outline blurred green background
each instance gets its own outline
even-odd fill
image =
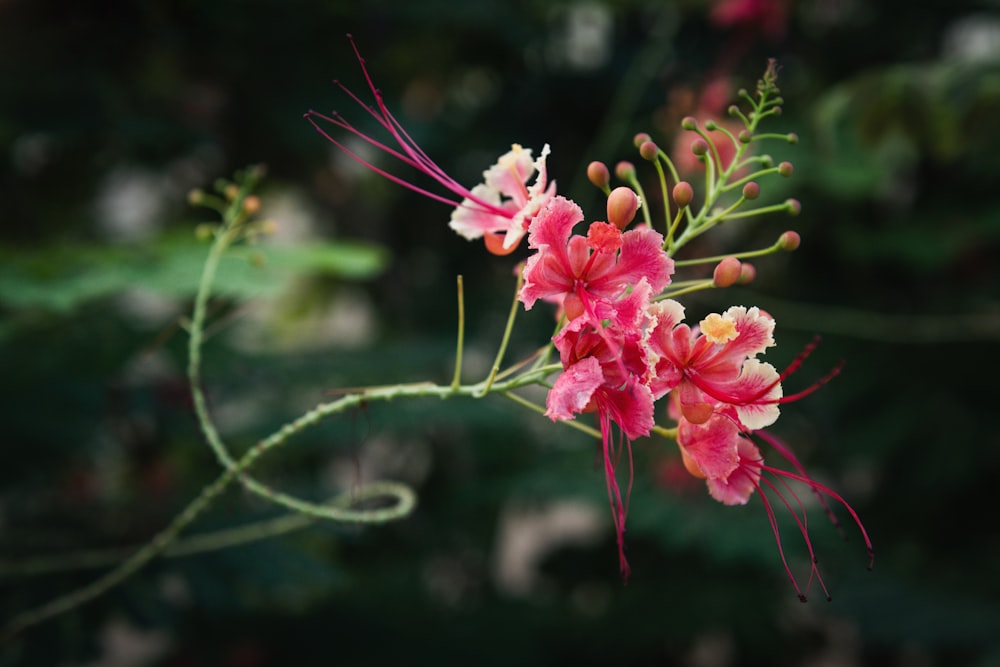
[[[448,209],[357,169],[302,120],[303,111],[337,109],[366,129],[364,114],[331,83],[337,77],[360,93],[365,86],[344,33],[353,33],[390,106],[428,154],[469,186],[512,143],[553,146],[549,174],[596,219],[603,216],[599,194],[582,177],[589,160],[636,159],[629,138],[643,129],[669,147],[679,118],[714,104],[701,94],[708,81],[751,88],[770,57],[779,59],[786,113],[770,127],[799,133],[799,145],[771,144],[771,154],[796,163],[793,179],[762,183],[766,197],[800,199],[799,218],[771,217],[711,238],[707,253],[767,245],[788,227],[804,236],[797,253],[760,259],[756,284],[685,300],[690,318],[736,303],[763,305],[779,322],[770,361],[782,367],[818,332],[824,342],[785,390],[804,388],[843,358],[843,374],[807,400],[786,406],[774,431],[794,447],[815,477],[842,492],[862,516],[877,548],[871,573],[856,531],[845,544],[814,507],[810,526],[833,599],[799,603],[785,577],[762,506],[721,507],[679,470],[675,445],[654,439],[635,443],[637,473],[627,536],[633,579],[620,582],[603,480],[589,439],[503,400],[383,403],[330,419],[263,461],[256,475],[283,490],[319,500],[369,478],[402,479],[418,488],[421,503],[410,519],[376,529],[319,524],[274,539],[195,556],[159,560],[110,594],[0,646],[1,665],[361,665],[376,664],[785,666],[1000,665],[1000,538],[993,494],[1000,457],[994,430],[999,329],[1000,4],[959,0],[919,10],[911,2],[843,0],[618,1],[110,2],[0,1],[0,355],[3,456],[0,471],[0,613],[4,619],[95,578],[101,567],[29,576],[10,567],[33,556],[142,543],[219,472],[197,429],[186,390],[184,317],[206,249],[192,231],[211,216],[186,206],[186,192],[252,163],[267,164],[263,214],[280,224],[276,237],[226,260],[206,351],[205,386],[224,437],[239,451],[344,386],[450,378],[455,329],[454,275],[466,277],[469,379],[486,374],[512,294],[514,258],[495,258],[447,230]],[[232,489],[190,531],[212,532],[281,515],[257,498]],[[527,355],[551,333],[551,316],[540,307],[520,318],[510,358]],[[794,524],[783,518],[786,547],[803,570]]]

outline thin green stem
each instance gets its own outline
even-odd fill
[[[654,158],[653,162],[657,173],[660,184],[662,201],[663,201],[665,222],[665,236],[669,242],[671,230],[670,209],[670,201],[668,196],[666,175],[659,159]],[[644,207],[648,207],[648,202],[644,202]]]
[[[518,274],[515,285],[514,295],[509,312],[503,336],[495,359],[489,375],[485,383],[481,396],[488,394],[499,371],[513,329],[513,325],[518,311],[518,298],[523,282],[523,272],[518,272]]]
[[[545,415],[546,409],[512,392],[503,392],[503,396],[520,405],[541,415]],[[598,430],[576,421],[564,421],[560,420],[560,423],[599,439],[603,436]]]
[[[460,385],[461,372],[463,359],[464,331],[465,316],[464,303],[464,296],[463,277],[459,274],[456,279],[457,285],[457,292],[458,326],[456,350],[455,370],[451,385],[453,389],[457,389]]]
[[[675,266],[681,267],[686,266],[692,266],[710,263],[716,263],[729,257],[733,257],[739,259],[744,259],[765,256],[780,251],[782,246],[780,239],[769,247],[756,250],[740,252],[727,255],[721,255],[685,260],[675,260]]]

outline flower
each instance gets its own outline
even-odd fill
[[[484,181],[470,190],[453,179],[420,148],[387,108],[382,95],[375,85],[353,39],[348,35],[376,105],[369,106],[339,81],[334,82],[389,133],[395,146],[379,141],[363,133],[336,112],[326,115],[313,110],[306,112],[305,117],[321,135],[356,161],[387,179],[430,198],[455,207],[449,225],[466,239],[483,238],[487,249],[493,254],[504,255],[513,251],[527,230],[536,212],[555,195],[555,182],[548,183],[545,161],[550,149],[545,144],[538,159],[532,160],[531,151],[516,144],[489,169],[484,172]],[[429,177],[460,198],[456,200],[436,194],[374,165],[335,139],[320,123],[325,122],[350,133]],[[528,186],[528,181],[536,174],[535,182]]]
[[[811,478],[791,450],[775,437],[762,431],[744,432],[732,419],[716,414],[703,424],[692,424],[681,418],[678,428],[678,441],[685,467],[695,476],[705,478],[711,497],[727,505],[746,504],[752,492],[757,491],[767,515],[785,571],[801,601],[805,602],[814,577],[826,597],[830,596],[818,568],[817,559],[809,533],[805,505],[788,482],[796,482],[809,488],[816,496],[834,526],[841,527],[825,497],[830,497],[845,508],[858,528],[865,544],[871,570],[874,554],[870,537],[855,510],[836,492]],[[787,560],[771,495],[777,498],[793,517],[807,550],[810,566],[809,578],[804,587],[800,586]],[[791,464],[795,472],[766,465],[759,449],[751,438],[757,437],[766,442]]]
[[[733,306],[721,314],[710,314],[695,331],[682,322],[685,308],[674,300],[663,300],[650,308],[657,321],[650,334],[650,347],[658,357],[651,387],[655,396],[659,397],[676,388],[680,412],[690,423],[703,424],[717,412],[725,413],[744,428],[754,430],[773,424],[779,414],[778,404],[782,401],[781,378],[773,366],[756,359],[756,355],[775,344],[772,335],[775,321],[756,307]]]
[[[597,310],[602,320],[596,324],[587,317],[578,317],[570,321],[553,340],[560,353],[563,371],[548,394],[546,415],[555,420],[567,420],[582,412],[597,412],[601,429],[603,462],[608,493],[616,530],[622,576],[628,578],[629,568],[624,552],[624,537],[629,491],[632,485],[631,440],[649,435],[654,423],[654,398],[646,383],[651,369],[644,331],[649,320],[647,313],[651,289],[644,276],[633,290],[613,304],[600,303]],[[617,480],[617,463],[623,450],[627,452],[629,460],[628,484],[624,499]],[[612,425],[617,425],[621,434],[616,443]]]
[[[487,248],[495,254],[506,254],[516,248],[535,215],[555,195],[555,181],[551,182],[546,189],[547,177],[545,163],[550,147],[546,144],[537,160],[531,160],[532,151],[515,144],[509,152],[500,157],[496,164],[484,172],[484,182],[474,187],[452,213],[450,227],[466,239],[485,237]],[[530,186],[526,184],[536,172],[535,182]],[[491,208],[483,207],[482,202],[487,202]]]
[[[528,259],[524,271],[524,283],[518,297],[528,310],[539,298],[561,303],[569,321],[585,313],[593,320],[598,321],[594,306],[599,302],[612,302],[644,278],[655,295],[668,284],[675,264],[662,250],[663,237],[645,224],[623,233],[613,224],[605,222],[592,222],[587,236],[571,235],[572,228],[584,218],[579,205],[561,196],[554,196],[535,217],[528,231],[528,244],[537,251]]]

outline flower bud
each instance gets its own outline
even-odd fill
[[[247,215],[252,215],[258,212],[261,207],[261,201],[259,197],[255,195],[250,195],[245,198],[242,205],[243,210]]]
[[[788,177],[792,175],[794,169],[792,163],[787,161],[783,161],[778,166],[778,174],[784,177]]]
[[[675,203],[681,208],[688,206],[691,202],[693,198],[693,189],[689,182],[684,181],[680,181],[672,188],[672,197]]]
[[[756,269],[752,264],[744,262],[741,267],[741,273],[737,284],[742,285],[746,285],[752,282],[756,276]]]
[[[651,161],[655,160],[659,151],[658,146],[653,142],[648,140],[639,145],[639,154],[645,159]]]
[[[713,120],[710,119],[705,121],[704,126],[706,130],[711,131],[718,129],[717,123]]]
[[[621,161],[616,165],[615,174],[620,180],[627,181],[635,177],[635,168],[632,162],[625,161]]]
[[[799,139],[798,135],[795,133],[789,133],[787,136],[787,140],[789,144],[797,144]]]
[[[729,115],[734,117],[738,117],[740,113],[740,109],[737,105],[733,104],[728,107],[727,111]]]
[[[607,220],[622,230],[630,224],[634,218],[640,204],[639,198],[631,188],[625,186],[621,186],[614,189],[610,194],[607,201]]]
[[[799,201],[795,199],[788,199],[785,203],[788,209],[790,215],[796,216],[800,213],[801,209],[801,205]]]
[[[706,141],[700,138],[699,138],[692,142],[691,147],[691,151],[694,155],[698,156],[702,156],[706,154],[709,150],[708,145]]]
[[[214,235],[216,230],[216,226],[208,223],[203,223],[196,226],[194,231],[196,239],[200,241],[206,241],[211,239]]]
[[[743,144],[749,144],[752,140],[752,134],[747,130],[741,130],[738,135],[738,140]]]
[[[688,116],[682,119],[681,124],[682,129],[689,131],[695,130],[697,127],[697,120],[692,116]]]
[[[723,288],[732,286],[740,280],[742,272],[742,264],[736,257],[725,257],[715,268],[713,274],[713,279],[715,286]]]
[[[786,251],[793,251],[797,249],[801,242],[801,237],[796,231],[786,231],[779,237],[778,244],[780,249]]]
[[[201,189],[192,189],[188,194],[188,203],[193,206],[197,206],[202,204],[204,200],[205,194]]]
[[[758,198],[760,194],[760,187],[756,182],[750,181],[743,186],[742,193],[743,197],[748,200],[754,200]]]
[[[610,181],[610,173],[606,164],[599,161],[593,161],[588,165],[586,173],[588,178],[592,184],[599,188],[607,188]]]
[[[633,139],[634,147],[638,148],[644,143],[651,140],[651,136],[645,132],[640,132],[635,135]]]

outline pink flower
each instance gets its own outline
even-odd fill
[[[651,370],[644,332],[649,319],[647,313],[650,295],[649,284],[643,276],[632,291],[615,302],[601,302],[595,306],[600,321],[596,324],[588,317],[578,317],[570,321],[554,339],[564,369],[548,394],[546,415],[555,420],[568,420],[583,412],[597,412],[602,436],[602,451],[607,489],[615,525],[622,576],[628,578],[629,568],[624,552],[624,537],[629,492],[632,483],[631,440],[648,435],[654,424],[654,402],[652,393],[645,382]],[[628,485],[624,496],[617,480],[617,464],[624,449],[629,457]],[[613,425],[618,425],[620,436],[614,437]]]
[[[547,176],[545,163],[549,150],[548,144],[544,146],[540,156],[535,160],[531,160],[531,150],[514,143],[512,150],[500,157],[497,163],[484,172],[484,183],[475,186],[452,213],[450,227],[462,236],[470,240],[485,236],[487,248],[495,254],[505,254],[516,248],[535,215],[555,195],[555,181],[546,188]],[[535,181],[530,187],[526,184],[537,171]],[[488,202],[492,208],[484,208],[480,202]],[[502,208],[503,214],[496,211]]]
[[[717,412],[728,414],[746,429],[760,429],[773,423],[779,415],[778,403],[782,401],[781,377],[772,365],[759,361],[755,356],[774,344],[773,336],[774,320],[755,307],[733,306],[722,314],[712,314],[705,318],[695,330],[682,323],[684,308],[676,301],[666,300],[651,306],[651,313],[657,320],[650,335],[650,348],[658,357],[651,386],[655,397],[676,389],[679,411],[690,423],[703,424]]]
[[[488,251],[500,255],[511,253],[526,232],[534,215],[555,194],[555,182],[548,183],[544,160],[550,151],[546,144],[537,160],[532,160],[531,151],[516,144],[484,173],[485,181],[470,190],[450,177],[419,147],[386,107],[382,94],[375,86],[353,39],[348,35],[376,105],[368,105],[338,81],[337,85],[379,123],[391,136],[395,147],[367,136],[337,113],[326,115],[310,110],[304,116],[321,135],[362,165],[396,183],[430,198],[454,206],[450,226],[467,239],[483,238]],[[342,129],[426,175],[460,198],[456,200],[433,193],[376,166],[348,148],[322,128],[321,121]],[[527,182],[537,173],[535,180],[529,187]]]
[[[721,0],[713,8],[710,15],[710,19],[713,24],[724,28],[736,26],[743,27],[755,32],[759,32],[773,39],[781,39],[785,34],[787,27],[789,11],[788,0]]]
[[[801,600],[805,601],[814,577],[828,599],[829,595],[818,569],[816,556],[809,534],[805,506],[788,482],[796,482],[807,487],[814,493],[833,524],[839,528],[839,523],[824,496],[830,497],[845,508],[861,532],[869,558],[869,569],[873,558],[873,548],[869,537],[855,510],[838,494],[826,486],[812,479],[790,449],[773,436],[761,431],[745,432],[732,420],[722,415],[714,415],[704,424],[692,424],[681,418],[678,429],[678,439],[685,467],[696,477],[705,478],[711,497],[727,505],[745,504],[753,492],[757,491],[765,510],[787,575]],[[802,537],[810,563],[809,580],[801,588],[787,561],[771,496],[777,498],[792,516]],[[766,465],[758,447],[751,441],[751,435],[761,438],[786,459],[794,467],[795,473]]]
[[[598,301],[612,302],[644,277],[654,294],[669,284],[674,262],[662,251],[663,237],[644,224],[623,233],[613,224],[605,222],[593,222],[586,236],[571,236],[572,228],[583,219],[582,211],[575,203],[557,195],[535,217],[529,229],[529,246],[538,251],[528,259],[524,272],[524,282],[519,297],[527,310],[540,298],[561,303],[568,319],[572,320],[586,312],[592,321],[598,321],[594,309]]]

